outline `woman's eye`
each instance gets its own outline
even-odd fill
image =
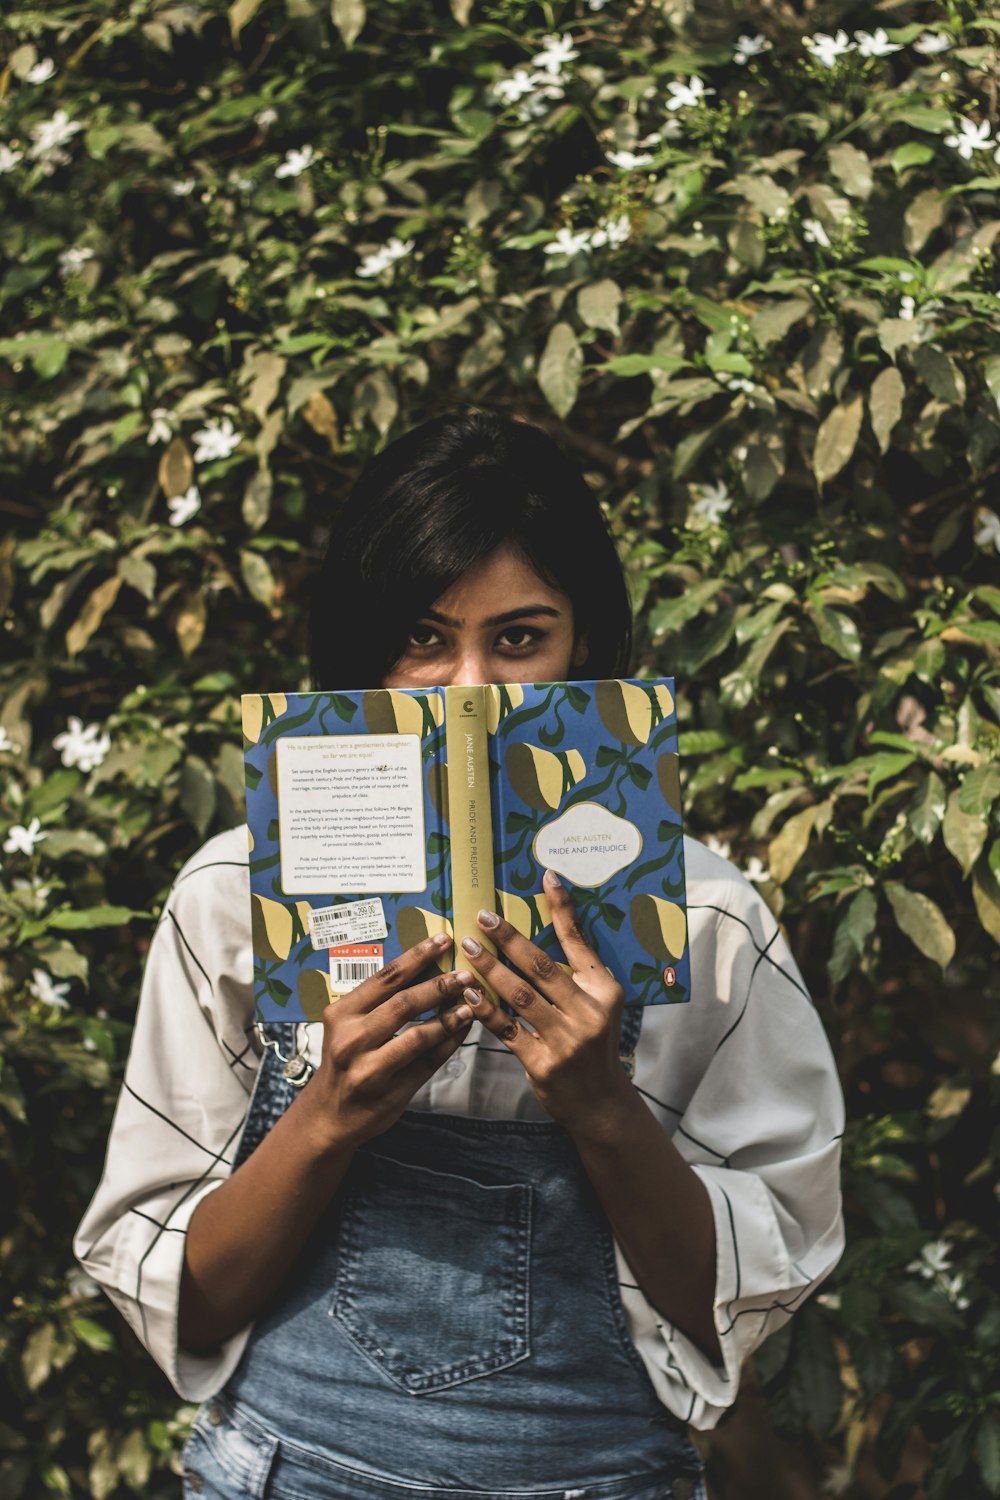
[[[517,650],[527,649],[537,644],[543,636],[543,632],[528,626],[508,626],[498,640],[498,644],[503,648]]]
[[[439,638],[436,631],[429,625],[417,625],[409,631],[408,644],[418,648],[423,648],[439,644]]]

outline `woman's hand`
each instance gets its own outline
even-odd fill
[[[618,1055],[623,990],[589,944],[577,922],[570,896],[551,870],[544,877],[555,931],[572,970],[571,975],[494,913],[480,913],[479,925],[530,982],[525,982],[486,951],[475,939],[463,938],[462,949],[480,975],[527,1025],[510,1017],[474,989],[466,989],[465,997],[477,1018],[521,1061],[534,1093],[547,1113],[574,1134],[613,1130],[632,1091]]]
[[[350,1149],[388,1129],[402,1113],[414,1094],[458,1048],[467,1036],[473,1013],[461,994],[474,978],[467,969],[414,983],[452,942],[448,934],[437,934],[407,951],[326,1009],[322,1019],[324,1031],[321,1063],[301,1097],[301,1109],[321,1149]],[[417,1025],[408,1025],[430,1010],[441,1008],[438,1015]]]

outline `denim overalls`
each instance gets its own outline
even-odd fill
[[[243,1358],[221,1394],[200,1408],[185,1454],[185,1497],[208,1500],[704,1500],[699,1459],[680,1422],[660,1404],[626,1328],[609,1228],[567,1132],[552,1122],[472,1118],[409,1110],[394,1126],[359,1149],[338,1194],[315,1230],[278,1306],[258,1318]],[[294,1097],[294,1025],[272,1023],[237,1160],[246,1159]],[[633,1052],[642,1012],[627,1011],[621,1051]]]

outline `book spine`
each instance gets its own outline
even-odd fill
[[[464,962],[460,946],[462,937],[473,936],[491,952],[497,951],[479,927],[476,918],[480,909],[496,910],[486,704],[487,689],[483,686],[445,686],[445,712],[448,801],[452,879],[453,924],[456,947],[456,967]]]

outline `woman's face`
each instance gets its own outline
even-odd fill
[[[576,635],[570,598],[543,581],[515,548],[503,545],[472,566],[440,597],[412,628],[403,654],[383,680],[382,686],[412,688],[435,685],[557,681],[568,679],[587,657],[587,640]]]

